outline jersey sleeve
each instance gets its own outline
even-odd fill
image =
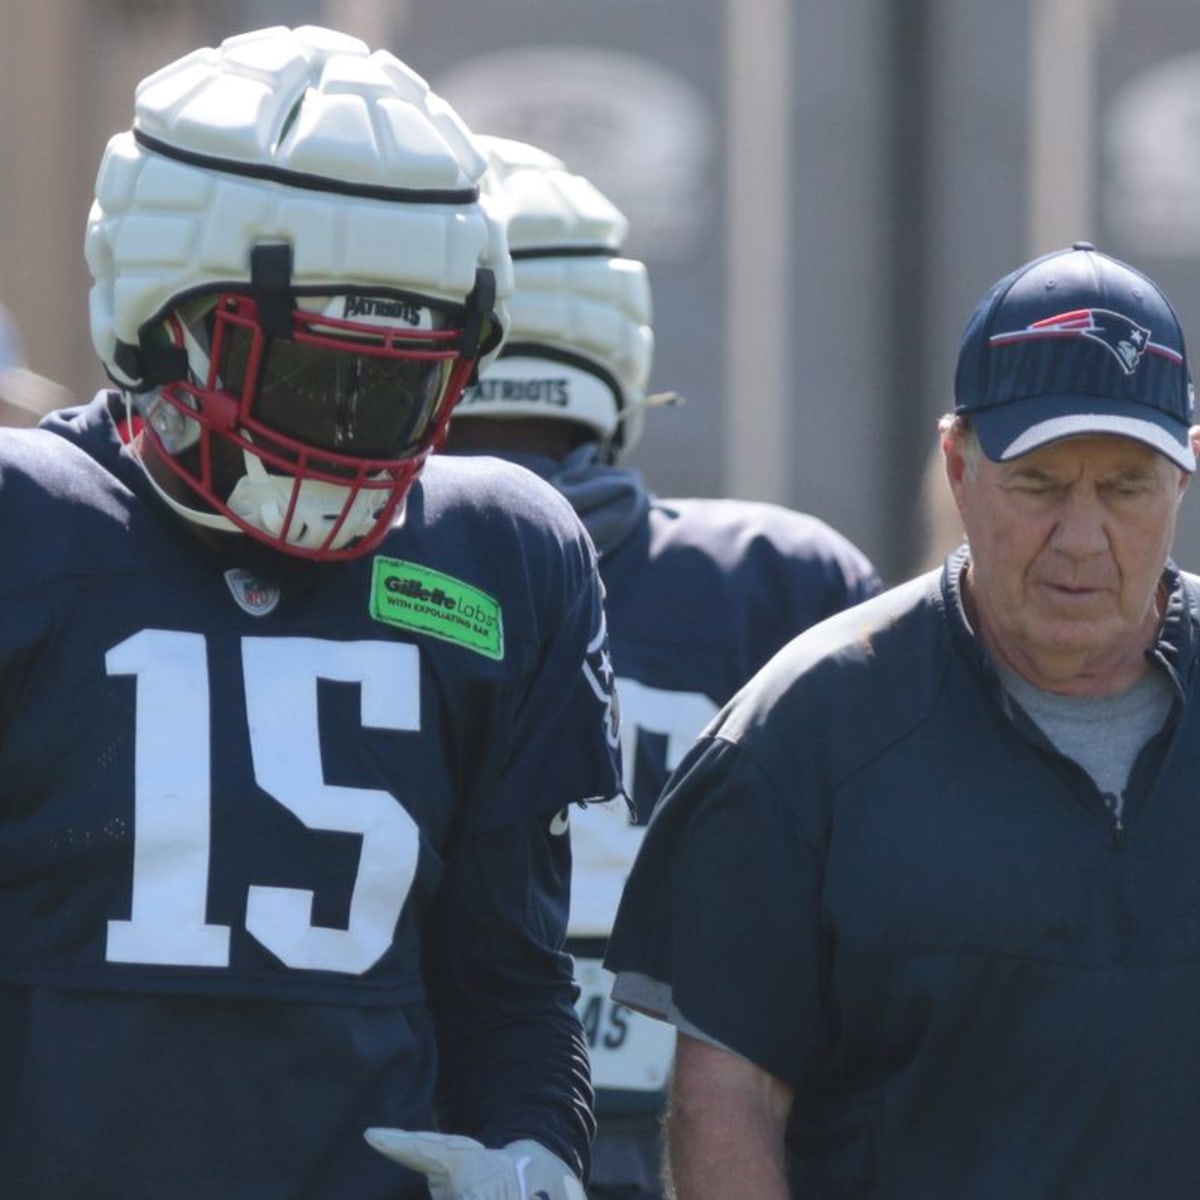
[[[446,844],[443,873],[423,933],[424,965],[439,1048],[438,1121],[444,1129],[473,1136],[491,1147],[528,1137],[550,1148],[584,1176],[594,1129],[587,1051],[575,1005],[577,994],[571,958],[565,951],[571,874],[570,809],[579,803],[622,795],[614,688],[600,582],[593,549],[575,515],[555,492],[538,484],[539,529],[523,538],[521,553],[509,566],[533,592],[530,614],[511,650],[521,674],[503,716],[503,735],[484,748],[489,766],[472,777],[475,801]]]
[[[617,977],[613,995],[618,1001],[697,1032],[732,1050],[795,1088],[816,1051],[814,1034],[821,1026],[820,852],[797,827],[773,785],[743,748],[717,737],[699,741],[674,776],[651,822],[624,892],[606,956],[606,965]]]
[[[484,782],[488,793],[479,824],[496,826],[529,814],[548,815],[580,803],[604,801],[624,795],[619,756],[618,709],[599,577],[592,563],[564,604],[561,618],[538,649],[535,662],[515,703],[507,743],[507,755],[499,779]]]
[[[793,620],[793,634],[830,616],[879,594],[884,589],[881,579],[873,564],[860,549],[844,535],[818,518],[805,514],[792,514],[790,524],[797,526],[790,541],[781,537],[775,544],[782,550],[777,561],[784,577],[779,583],[788,599],[787,609]]]
[[[427,928],[425,969],[439,1048],[438,1115],[441,1128],[472,1136],[495,1148],[520,1138],[533,1138],[585,1175],[594,1126],[586,1047],[576,1010],[572,962],[563,949],[567,920],[571,846],[565,822],[552,818],[535,818],[467,836],[447,861],[446,875]]]

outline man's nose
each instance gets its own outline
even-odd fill
[[[1104,507],[1093,490],[1081,488],[1072,488],[1064,499],[1059,513],[1052,540],[1055,549],[1074,556],[1080,557],[1108,551],[1109,541],[1105,521]]]

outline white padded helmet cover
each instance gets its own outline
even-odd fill
[[[504,298],[512,292],[512,275],[502,225],[476,193],[487,164],[459,117],[414,71],[386,51],[373,52],[357,39],[312,25],[293,30],[275,27],[229,38],[218,47],[200,49],[148,76],[137,88],[133,129],[111,138],[100,167],[84,246],[93,281],[89,302],[93,342],[110,375],[130,387],[140,382],[123,374],[114,359],[119,341],[136,345],[143,325],[163,315],[185,294],[249,282],[250,250],[259,243],[288,242],[293,248],[293,285],[299,289],[360,287],[401,290],[460,305],[474,287],[477,267],[491,268],[497,280],[497,318],[505,324]]]
[[[528,346],[543,347],[591,362],[616,383],[619,393],[609,404],[598,403],[596,395],[577,388],[573,394],[590,396],[586,405],[569,403],[550,409],[515,398],[508,402],[495,395],[474,407],[482,391],[468,390],[455,414],[496,416],[551,415],[588,424],[602,440],[614,438],[627,450],[640,435],[646,386],[653,357],[652,307],[648,273],[642,262],[619,255],[629,225],[623,214],[587,179],[568,170],[561,160],[535,147],[509,139],[480,135],[475,139],[487,156],[489,170],[483,183],[505,220],[509,246],[513,253],[516,290],[509,302],[508,340],[516,354],[532,359]],[[486,375],[502,366],[498,360]]]

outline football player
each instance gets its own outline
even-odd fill
[[[108,143],[87,228],[91,334],[114,387],[29,429],[0,431],[0,1032],[5,1080],[0,1116],[4,1195],[52,1200],[434,1200],[581,1197],[592,1127],[587,1061],[565,938],[571,864],[566,814],[574,803],[620,795],[616,724],[595,554],[576,514],[551,487],[503,462],[431,457],[462,387],[502,344],[512,272],[503,228],[478,196],[485,161],[456,115],[400,60],[333,31],[308,27],[248,32],[170,63],[138,86],[133,127]]]
[[[480,135],[491,168],[484,180],[506,221],[516,274],[509,340],[453,412],[447,449],[460,454],[500,454],[554,483],[578,511],[599,549],[614,667],[618,678],[624,770],[639,813],[634,824],[620,804],[589,806],[572,823],[575,863],[570,932],[582,989],[579,1006],[589,1044],[599,1125],[589,1195],[642,1200],[661,1196],[659,1126],[674,1043],[674,1031],[609,999],[611,978],[599,965],[620,894],[655,799],[671,770],[721,704],[786,641],[814,622],[880,590],[878,575],[860,551],[821,520],[774,505],[725,499],[659,499],[648,491],[640,472],[617,464],[640,436],[646,408],[671,398],[646,395],[652,359],[651,294],[645,265],[622,254],[627,219],[594,185],[542,150],[513,140]]]

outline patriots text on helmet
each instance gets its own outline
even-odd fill
[[[346,298],[344,315],[346,319],[359,318],[383,318],[402,321],[413,327],[419,326],[422,318],[422,308],[411,302],[400,300],[369,296],[350,295]]]
[[[467,397],[467,404],[516,401],[545,404],[554,407],[564,408],[570,405],[570,385],[567,379],[559,377],[517,380],[499,379],[483,379],[472,388]]]

